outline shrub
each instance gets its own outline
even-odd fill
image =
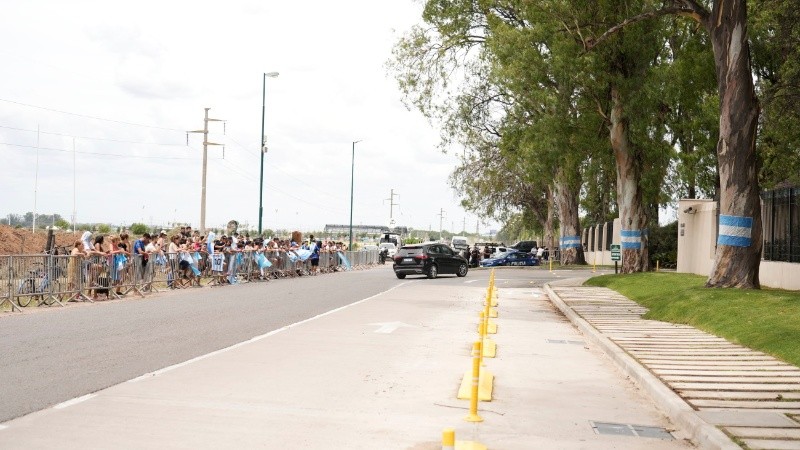
[[[677,268],[677,244],[678,222],[676,221],[666,225],[657,228],[649,235],[649,252],[651,265],[654,269],[658,260],[661,268]]]
[[[131,233],[135,235],[141,235],[147,232],[148,232],[148,227],[144,224],[138,223],[135,223],[131,224],[130,229]]]

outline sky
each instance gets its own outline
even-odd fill
[[[138,222],[160,225],[181,221],[199,227],[200,217],[203,134],[185,132],[204,129],[204,108],[210,108],[209,117],[225,122],[210,122],[208,141],[225,145],[208,147],[206,227],[220,227],[233,218],[255,230],[258,226],[262,95],[268,151],[264,157],[263,229],[320,230],[326,224],[347,224],[350,220],[351,166],[353,173],[353,224],[388,225],[391,191],[395,192],[391,214],[396,224],[423,229],[476,230],[477,217],[464,211],[447,178],[458,162],[453,148],[444,155],[437,146],[440,133],[416,110],[407,111],[395,81],[385,68],[395,42],[420,19],[422,3],[411,0],[380,2],[362,0],[282,2],[272,0],[103,2],[79,0],[69,2],[34,0],[3,5],[0,55],[4,68],[0,73],[0,150],[4,163],[0,171],[0,214],[36,212],[42,214],[57,213],[71,221],[74,209],[77,222],[127,224]],[[262,93],[263,73],[280,72],[278,77],[267,79]],[[491,223],[477,225],[482,232],[499,225]]]

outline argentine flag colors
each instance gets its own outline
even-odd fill
[[[560,246],[562,249],[573,248],[577,248],[581,247],[580,236],[564,236],[560,238]]]
[[[642,230],[626,230],[622,229],[620,233],[621,233],[621,249],[630,249],[641,250],[641,238]]]
[[[747,247],[751,246],[752,241],[751,237],[753,224],[753,217],[719,215],[719,229],[718,244],[722,245],[742,247]]]

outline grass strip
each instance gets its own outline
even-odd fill
[[[747,347],[767,353],[793,365],[800,366],[800,292],[774,289],[749,290],[739,289],[704,288],[706,277],[679,273],[638,273],[634,274],[597,276],[587,281],[585,285],[607,287],[650,309],[645,318],[679,324],[687,324]]]

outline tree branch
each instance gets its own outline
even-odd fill
[[[691,18],[699,23],[703,23],[709,13],[693,0],[680,0],[680,3],[685,6],[673,6],[646,12],[629,18],[617,25],[609,29],[594,41],[591,37],[584,41],[584,46],[587,51],[591,50],[614,34],[618,32],[627,26],[649,19],[669,15],[677,15]]]

